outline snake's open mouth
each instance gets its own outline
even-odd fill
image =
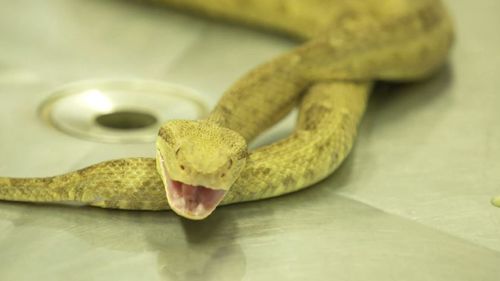
[[[168,202],[172,210],[179,215],[190,219],[199,220],[204,219],[214,211],[217,206],[222,200],[227,192],[227,190],[212,188],[196,185],[192,185],[171,179],[167,171],[164,159],[160,152],[158,152],[161,168],[161,173],[163,174],[165,182],[164,183]]]
[[[221,190],[200,186],[195,186],[183,183],[175,180],[167,179],[167,198],[170,205],[173,210],[180,215],[192,219],[201,219],[205,218],[214,211],[217,206],[222,200],[226,192],[225,190]]]

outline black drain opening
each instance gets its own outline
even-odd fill
[[[100,125],[107,128],[123,130],[129,130],[145,128],[155,124],[159,121],[157,119],[153,114],[137,111],[129,111],[126,110],[122,111],[116,111],[111,113],[105,114],[100,115],[95,118],[95,122]]]

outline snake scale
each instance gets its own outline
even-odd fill
[[[174,120],[163,124],[159,131],[156,144],[157,159],[134,158],[106,161],[71,173],[45,178],[0,178],[0,200],[53,203],[72,202],[105,208],[140,210],[159,210],[172,209],[180,215],[192,219],[204,219],[219,205],[269,198],[299,190],[312,185],[330,175],[347,156],[352,147],[374,81],[410,81],[422,79],[431,75],[443,65],[453,41],[453,28],[451,20],[443,4],[435,0],[158,0],[163,4],[209,16],[282,32],[299,39],[304,42],[294,49],[257,67],[234,83],[224,94],[209,116],[202,120]],[[288,114],[297,105],[299,109],[299,116],[294,130],[287,138],[249,152],[246,144]]]

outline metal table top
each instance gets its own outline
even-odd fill
[[[492,197],[500,195],[500,94],[500,38],[498,34],[500,1],[473,1],[447,1],[457,26],[457,41],[448,66],[432,79],[421,83],[380,90],[373,95],[353,153],[337,172],[324,181],[307,190],[279,198],[218,208],[214,215],[201,222],[187,221],[170,212],[135,212],[0,202],[0,280],[418,280],[500,280],[500,210],[490,203]],[[105,144],[67,136],[43,123],[36,113],[37,107],[56,88],[69,82],[98,78],[155,79],[184,85],[201,92],[210,107],[233,81],[257,64],[293,47],[295,43],[269,34],[185,15],[159,8],[126,1],[64,0],[38,1],[1,1],[0,20],[0,175],[22,177],[60,174],[103,160],[119,157],[154,155],[153,144]],[[294,117],[289,117],[257,142],[265,143],[284,135],[292,126]]]

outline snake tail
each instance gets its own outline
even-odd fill
[[[128,158],[103,162],[89,167],[62,175],[40,178],[10,178],[0,177],[0,200],[40,203],[55,203],[75,205],[86,205],[106,208],[140,210],[164,210],[169,208],[165,198],[165,191],[160,178],[155,169],[155,158]]]

